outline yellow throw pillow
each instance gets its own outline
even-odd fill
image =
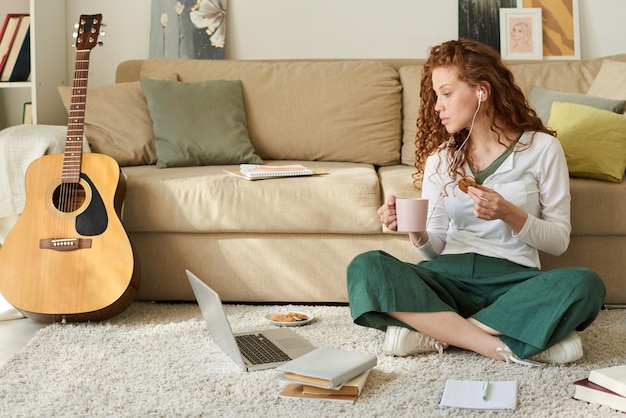
[[[626,117],[612,112],[578,104],[553,102],[548,126],[557,131],[557,136],[563,147],[566,157],[571,177],[582,177],[618,183],[622,181],[626,165]]]

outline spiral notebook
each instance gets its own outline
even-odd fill
[[[285,177],[308,176],[319,174],[326,174],[328,173],[313,170],[301,164],[279,165],[268,165],[246,164],[241,164],[238,169],[227,169],[223,172],[249,180],[255,180],[275,178]]]

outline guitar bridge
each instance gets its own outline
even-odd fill
[[[51,238],[47,239],[40,239],[39,249],[50,249],[60,251],[68,251],[87,248],[91,248],[92,240],[84,238]]]

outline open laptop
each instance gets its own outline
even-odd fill
[[[209,332],[216,343],[232,360],[244,370],[249,371],[274,368],[284,363],[300,356],[316,348],[311,344],[292,330],[287,328],[279,328],[233,334],[220,298],[217,293],[190,271],[186,269],[186,273],[208,328]]]

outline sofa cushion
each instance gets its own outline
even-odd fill
[[[340,161],[386,165],[397,164],[400,159],[401,117],[401,88],[397,71],[388,65],[371,61],[263,62],[216,60],[187,60],[164,58],[153,58],[145,61],[142,67],[142,78],[173,71],[184,82],[222,79],[227,80],[241,80],[251,140],[258,155],[265,160]]]
[[[250,142],[240,82],[235,80],[214,80],[192,83],[182,83],[177,81],[142,79],[141,84],[147,101],[156,140],[157,168],[205,165],[253,163],[262,163],[260,157],[256,155]]]
[[[626,117],[611,112],[577,104],[554,102],[552,106],[551,115],[548,126],[557,131],[557,135],[563,147],[567,160],[570,176],[589,178],[613,182],[621,182],[626,166]]]
[[[626,181],[615,183],[582,178],[570,178],[571,197],[572,235],[603,236],[622,236],[626,234],[626,219],[619,208],[626,207]]]
[[[626,102],[626,98],[621,100],[611,99],[585,94],[561,92],[548,89],[536,86],[531,89],[528,99],[535,109],[538,115],[542,120],[544,124],[547,124],[550,117],[550,113],[552,105],[554,101],[578,104],[594,107],[600,109],[618,113],[622,113]]]
[[[89,87],[87,93],[84,126],[84,132],[91,149],[95,152],[108,155],[115,159],[120,166],[151,164],[156,163],[156,155],[154,141],[154,135],[146,101],[139,81],[103,86]],[[72,87],[66,86],[59,86],[58,90],[64,106],[69,111],[72,92]],[[176,80],[176,75],[172,73],[164,76],[160,73],[153,78]]]
[[[621,62],[610,60],[603,60],[600,70],[588,90],[587,94],[603,97],[622,100],[626,99],[626,62]],[[626,114],[626,109],[624,109],[624,113]]]
[[[127,176],[127,187],[123,218],[125,228],[129,231],[141,232],[238,233],[244,231],[248,233],[345,233],[356,234],[379,233],[381,229],[376,212],[380,204],[380,189],[376,172],[373,166],[369,164],[322,162],[284,161],[267,161],[268,164],[305,164],[312,169],[328,172],[326,175],[250,181],[224,173],[224,169],[233,166],[207,166],[172,168],[165,170],[152,166],[126,167],[122,169]]]

